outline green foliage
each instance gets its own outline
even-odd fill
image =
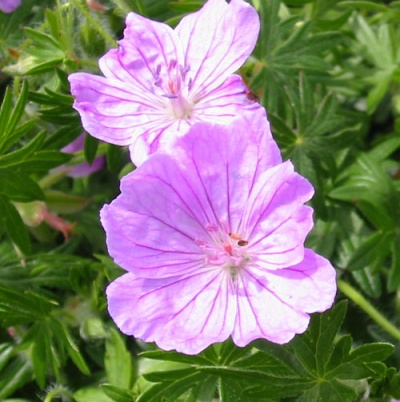
[[[387,343],[372,343],[353,348],[351,337],[347,335],[337,337],[346,311],[346,303],[341,302],[328,312],[313,317],[310,327],[306,334],[298,336],[286,346],[281,346],[260,340],[245,348],[239,349],[229,342],[222,345],[216,345],[197,356],[186,356],[173,352],[148,351],[141,354],[142,358],[161,360],[166,363],[157,365],[157,370],[144,373],[144,378],[148,381],[156,383],[139,396],[138,401],[183,400],[201,400],[199,396],[202,392],[207,396],[204,400],[210,401],[218,385],[221,401],[272,401],[294,396],[299,401],[321,400],[326,401],[354,401],[366,388],[365,380],[372,378],[385,378],[386,366],[380,362],[392,353],[394,347]],[[173,369],[169,362],[180,364]]]
[[[83,150],[68,155],[60,150],[84,132],[72,101],[67,76],[74,71],[98,72],[98,58],[120,39],[126,14],[132,10],[175,27],[184,14],[198,10],[205,0],[98,0],[99,8],[84,0],[23,0],[21,7],[15,13],[0,15],[0,400],[13,401],[65,400],[83,402],[171,401],[204,402],[218,399],[223,402],[362,401],[387,401],[400,397],[400,353],[387,342],[399,342],[400,232],[400,98],[399,1],[299,0],[253,0],[261,21],[261,32],[255,51],[239,72],[267,110],[273,133],[285,159],[291,159],[299,172],[311,181],[316,191],[313,201],[315,225],[307,245],[329,258],[338,270],[338,277],[352,292],[351,298],[342,287],[337,299],[352,298],[346,317],[346,303],[338,302],[332,310],[313,316],[308,331],[282,346],[259,340],[242,349],[230,342],[214,345],[196,357],[162,351],[121,334],[109,320],[104,292],[105,286],[122,272],[107,255],[97,211],[118,193],[118,178],[135,168],[128,161],[127,150],[86,137]],[[99,156],[105,156],[108,167],[88,178],[67,178],[69,169],[85,161],[92,162]],[[365,301],[377,309],[373,313]]]

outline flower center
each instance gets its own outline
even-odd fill
[[[221,220],[219,226],[210,223],[205,226],[205,228],[209,235],[208,240],[198,239],[195,240],[196,243],[204,253],[206,257],[207,264],[222,267],[228,270],[233,280],[236,277],[242,268],[244,268],[250,259],[247,252],[247,247],[249,242],[237,233],[231,232],[226,222]]]
[[[188,95],[191,89],[191,80],[186,76],[190,68],[187,66],[178,65],[176,60],[171,60],[169,63],[166,71],[162,71],[162,66],[158,65],[156,70],[153,74],[154,78],[154,85],[159,90],[157,91],[162,97],[167,98],[168,101],[165,105],[169,115],[175,119],[190,119],[193,109],[193,103],[188,100]]]

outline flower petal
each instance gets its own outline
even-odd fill
[[[174,350],[188,354],[196,354],[214,342],[220,342],[226,340],[232,331],[236,313],[235,304],[231,302],[230,291],[223,271],[213,270],[204,270],[186,277],[173,277],[165,279],[156,279],[148,280],[137,277],[129,273],[118,278],[107,287],[108,306],[111,317],[125,334],[134,336],[148,342],[155,342],[161,348],[165,350]]]
[[[129,145],[138,136],[156,127],[161,128],[169,124],[164,112],[160,109],[150,94],[146,94],[137,90],[128,83],[121,83],[120,81],[84,73],[74,73],[69,76],[71,87],[71,92],[75,98],[74,107],[80,114],[83,126],[88,133],[97,138],[118,145]]]
[[[106,77],[113,78],[129,83],[145,92],[154,93],[157,89],[155,85],[157,69],[164,73],[167,71],[170,64],[173,60],[178,64],[184,65],[183,54],[178,37],[172,28],[165,24],[151,20],[134,13],[128,13],[126,20],[126,27],[124,31],[124,38],[118,42],[118,49],[112,49],[99,60],[99,65],[101,70]]]
[[[107,234],[107,244],[110,255],[114,258],[116,263],[125,269],[147,278],[152,277],[156,278],[180,275],[204,266],[205,258],[195,240],[207,236],[205,226],[211,217],[204,196],[199,196],[186,172],[181,172],[177,167],[172,158],[166,155],[159,154],[152,157],[153,163],[145,163],[133,172],[124,177],[121,182],[121,195],[109,205],[104,206],[101,212],[101,220]]]
[[[200,99],[205,93],[219,86],[228,76],[236,71],[241,66],[251,53],[256,43],[259,31],[260,22],[256,10],[243,0],[233,0],[228,4],[223,0],[209,0],[198,12],[185,16],[178,25],[175,30],[182,44],[185,54],[184,66],[190,66],[189,76],[192,80],[192,90],[196,99]]]
[[[192,118],[190,122],[182,119],[180,120],[173,120],[165,123],[164,127],[157,123],[156,123],[144,133],[136,138],[129,147],[131,160],[137,167],[141,164],[152,154],[156,152],[173,152],[176,139],[185,134],[196,120]]]
[[[279,295],[280,299],[297,310],[309,313],[322,312],[328,309],[332,306],[336,293],[336,272],[328,260],[309,249],[305,249],[304,258],[300,263],[281,270],[272,271],[267,274],[268,286],[269,290]],[[266,271],[258,272],[259,277],[263,277]]]
[[[4,12],[5,13],[10,13],[20,6],[21,2],[21,0],[1,0],[0,3],[0,11]]]
[[[289,268],[274,271],[256,270],[247,270],[241,275],[242,289],[237,301],[238,311],[234,332],[232,336],[235,343],[239,346],[244,346],[253,340],[259,338],[265,338],[273,342],[281,344],[290,341],[297,334],[304,332],[307,328],[310,318],[307,313],[320,312],[331,307],[336,293],[335,271],[328,261],[306,248],[304,260],[298,264]]]
[[[313,188],[307,180],[293,171],[293,165],[288,161],[263,173],[254,187],[248,200],[241,224],[242,229],[238,229],[249,242],[249,252],[255,256],[256,263],[267,269],[274,269],[283,268],[303,260],[305,237],[313,226],[312,215],[312,209],[303,205],[307,201],[313,196]]]
[[[208,222],[218,225],[220,220],[226,221],[232,231],[236,231],[240,221],[250,193],[262,172],[281,162],[280,154],[275,142],[273,141],[264,109],[260,109],[256,112],[242,114],[240,118],[233,120],[230,125],[224,126],[199,123],[193,125],[189,132],[174,145],[174,155],[190,173],[198,191],[205,194],[214,216],[213,220]]]
[[[260,104],[253,100],[247,99],[248,89],[239,75],[231,75],[217,88],[207,93],[195,106],[193,116],[199,120],[222,124],[229,124],[233,118],[242,114],[244,110],[251,112],[254,112],[264,108]]]

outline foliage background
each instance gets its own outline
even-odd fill
[[[121,37],[126,13],[133,11],[174,26],[185,13],[197,10],[205,2],[193,0],[103,0],[101,10],[94,9],[92,0],[26,0],[14,14],[0,14],[0,237],[0,399],[10,402],[37,401],[117,402],[140,401],[281,401],[384,401],[400,397],[399,311],[400,307],[400,45],[400,1],[298,0],[252,0],[261,17],[262,28],[257,48],[240,73],[265,107],[284,158],[293,160],[297,170],[311,181],[317,190],[312,203],[316,225],[308,239],[308,246],[331,260],[338,272],[339,293],[333,310],[313,317],[309,331],[281,347],[261,340],[241,349],[228,342],[212,346],[197,357],[159,351],[153,346],[121,335],[107,315],[104,287],[123,272],[108,257],[97,211],[118,194],[118,179],[132,169],[126,150],[87,137],[84,149],[71,156],[59,151],[82,132],[79,116],[73,109],[66,76],[75,71],[98,72],[97,59]],[[108,166],[89,177],[72,179],[50,169],[91,160],[105,154]],[[75,226],[69,240],[37,217],[43,208]]]

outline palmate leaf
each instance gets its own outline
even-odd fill
[[[239,401],[278,401],[282,398],[297,397],[301,401],[319,400],[349,402],[355,400],[366,379],[380,380],[386,376],[386,366],[380,362],[392,352],[393,346],[386,343],[367,344],[357,348],[351,349],[352,340],[348,334],[335,341],[346,311],[347,303],[341,302],[326,313],[313,315],[309,329],[305,334],[297,336],[292,342],[283,346],[260,340],[254,342],[246,348],[238,348],[230,341],[211,347],[197,356],[188,356],[173,352],[151,351],[142,353],[141,357],[174,362],[179,365],[172,368],[169,364],[157,366],[158,370],[145,373],[144,378],[148,381],[157,383],[145,391],[139,398],[139,402],[160,400],[173,401],[184,400],[202,387],[203,393],[208,396],[203,401],[210,401],[218,386],[219,396],[222,402]],[[205,383],[209,384],[206,391]]]
[[[315,22],[302,15],[290,15],[282,18],[280,14],[281,0],[276,0],[259,2],[259,11],[261,19],[261,32],[255,52],[254,70],[250,77],[249,86],[260,96],[261,102],[267,109],[271,113],[282,116],[287,116],[292,113],[293,105],[290,104],[284,89],[288,86],[297,87],[298,83],[299,71],[303,72],[308,77],[320,81],[331,81],[329,74],[330,67],[324,56],[329,50],[334,48],[344,38],[337,32],[315,32]]]
[[[367,275],[370,283],[381,280],[377,278],[373,279],[371,273],[377,275],[383,264],[389,257],[397,241],[396,232],[400,224],[400,219],[398,206],[399,202],[399,194],[392,180],[382,166],[381,160],[398,147],[395,140],[380,144],[368,154],[364,153],[359,154],[355,162],[350,167],[343,169],[339,183],[329,194],[330,197],[338,200],[350,202],[358,208],[365,219],[375,227],[377,231],[360,234],[349,258],[345,263],[345,268],[353,271],[360,270],[368,270]],[[396,268],[392,269],[389,280],[391,282],[390,289],[394,289],[392,284],[396,282]],[[397,265],[396,250],[392,257],[392,268]],[[361,284],[364,290],[371,294],[366,287]]]
[[[346,310],[346,302],[341,302],[329,311],[321,315],[314,315],[309,330],[304,334],[297,337],[285,348],[295,356],[307,372],[306,376],[313,384],[301,396],[298,400],[303,402],[313,400],[350,402],[355,400],[358,394],[358,389],[363,379],[372,378],[380,378],[385,375],[386,366],[382,364],[380,372],[376,372],[377,364],[391,354],[393,346],[386,343],[367,344],[351,350],[351,339],[349,335],[340,338],[338,342],[334,342]],[[285,396],[282,392],[281,397]]]

